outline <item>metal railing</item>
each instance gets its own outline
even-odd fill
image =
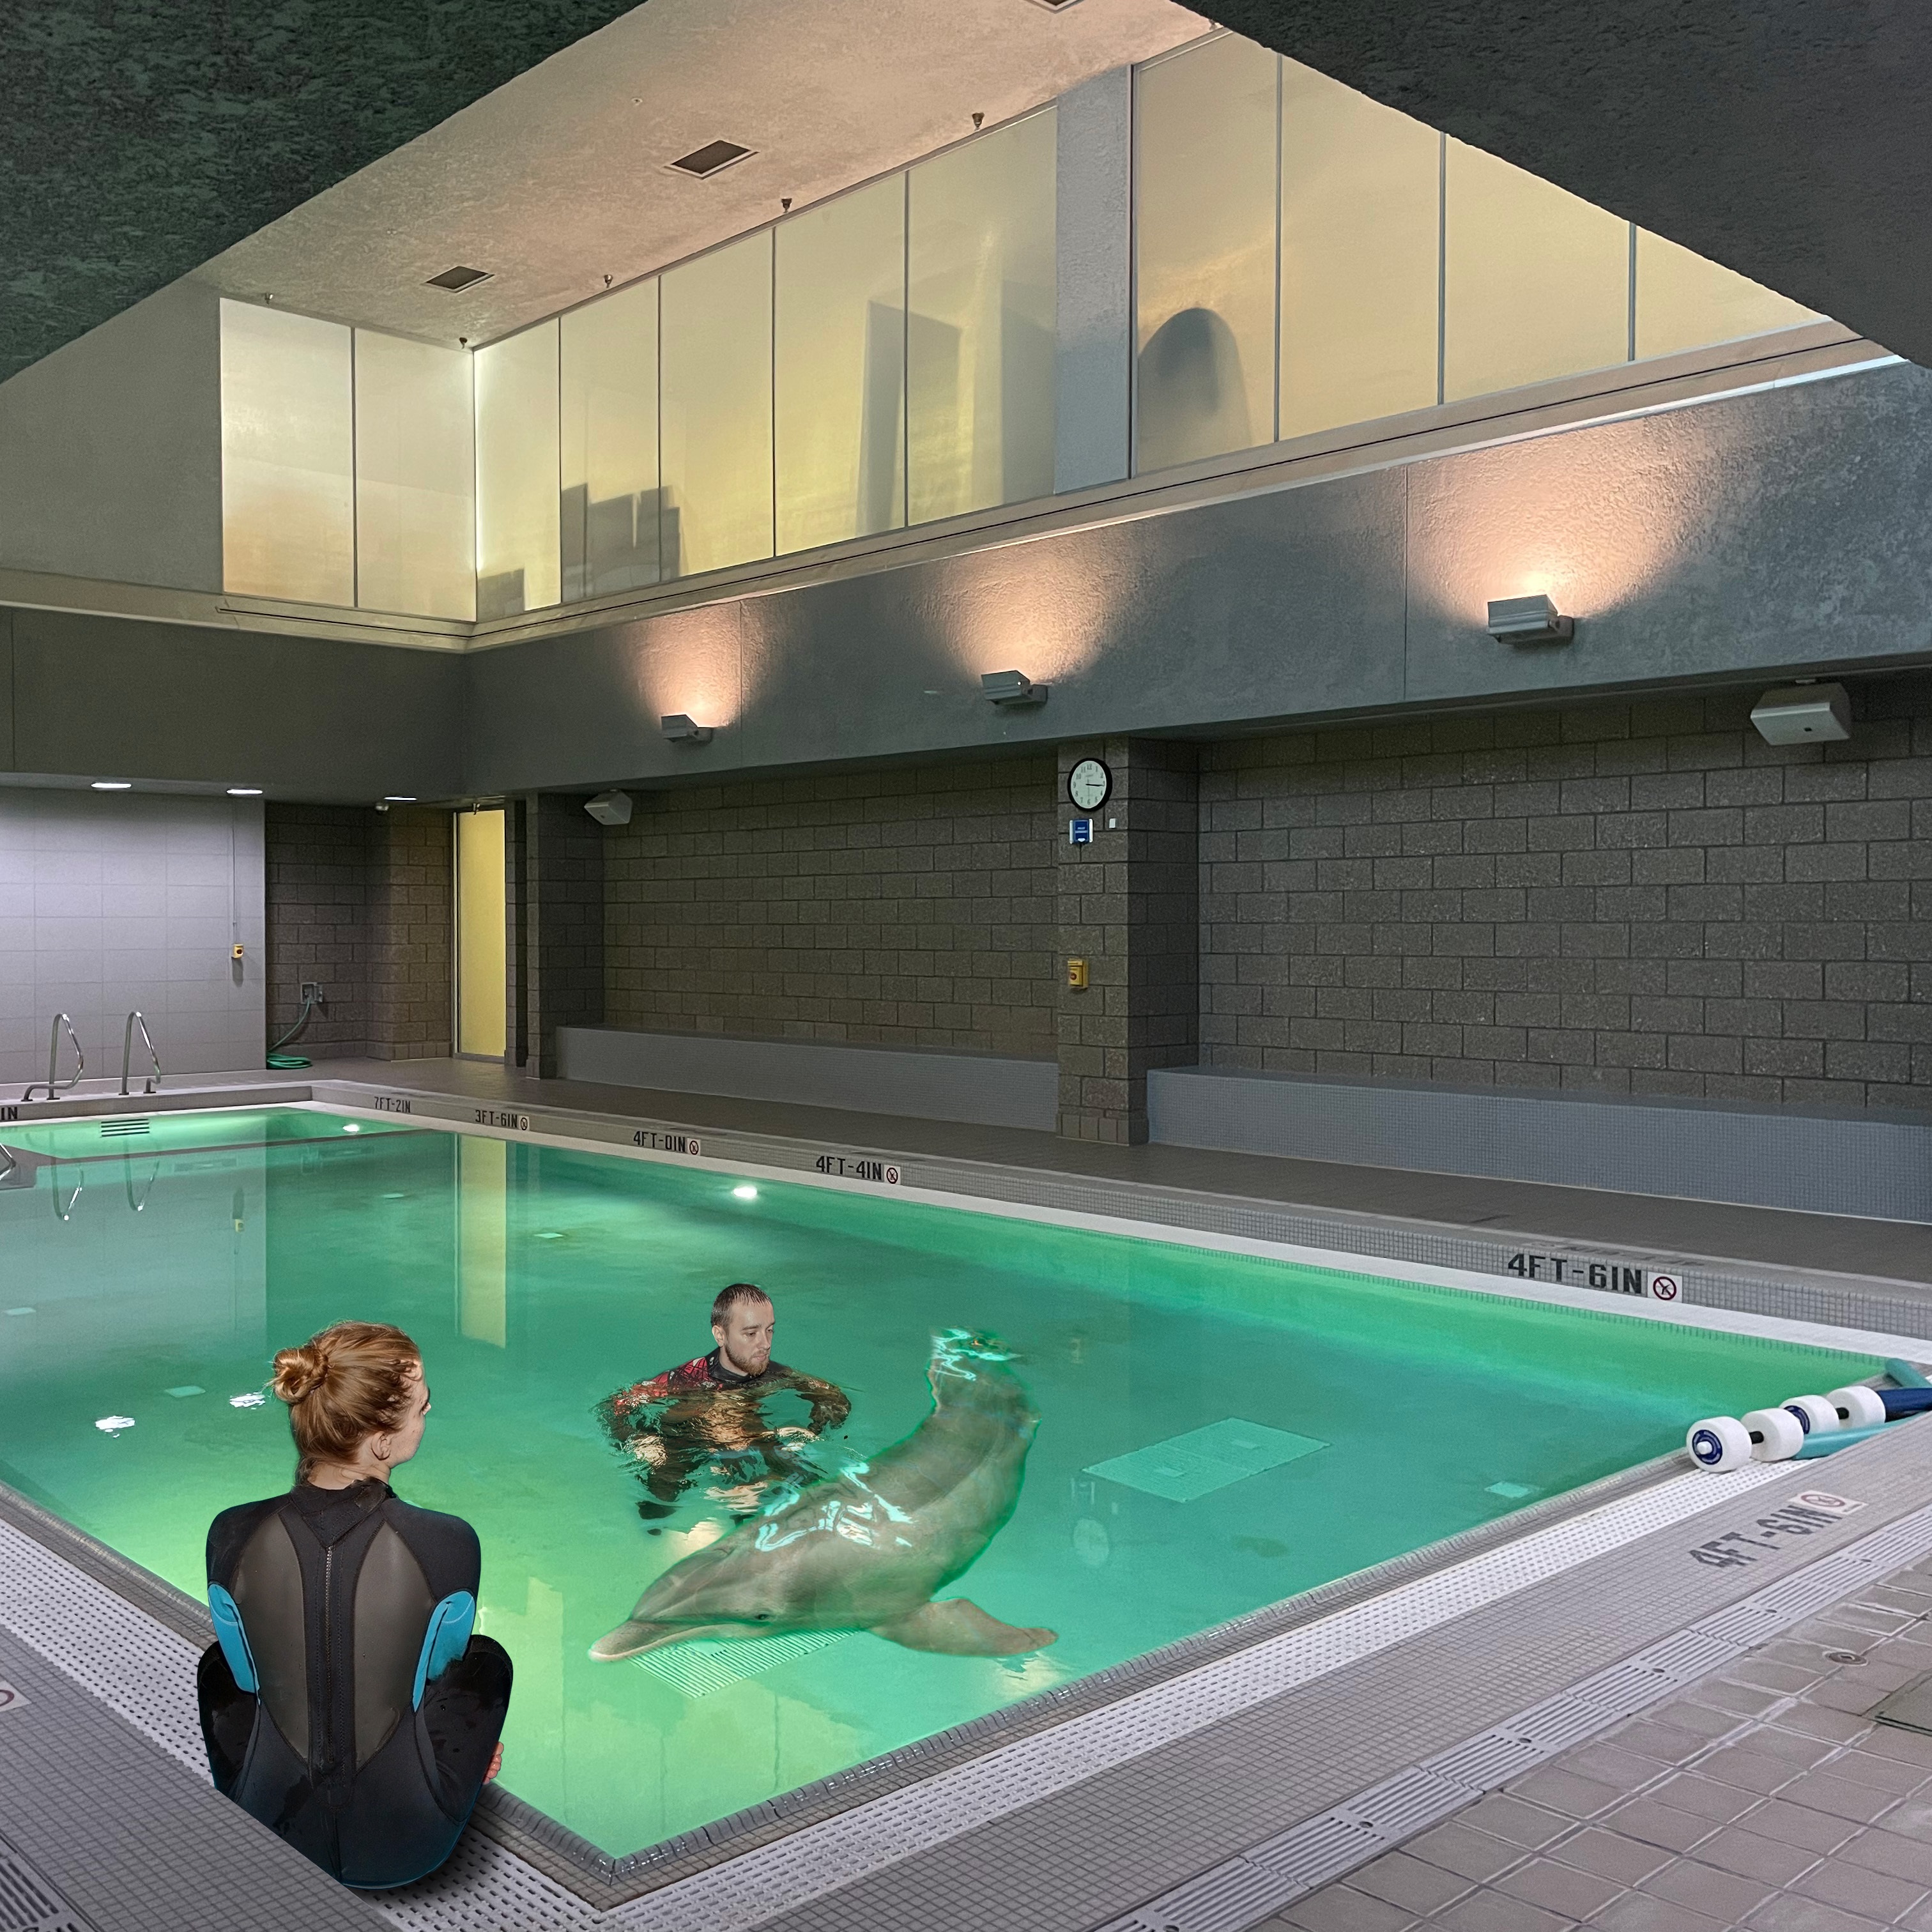
[[[85,1072],[84,1057],[70,1016],[64,1012],[56,1014],[50,1028],[46,1098],[51,1100],[58,1097],[61,1091],[76,1086]],[[63,1084],[56,1078],[58,1050],[60,1033],[64,1026],[73,1050],[76,1064],[74,1075]],[[33,1101],[38,1083],[29,1085],[22,1096],[22,1103]]]
[[[159,1090],[164,1072],[142,1014],[137,1010],[129,1012],[124,1030],[123,1066],[119,1092],[123,1097],[129,1094],[130,1065],[132,1041],[135,1028],[138,1026],[153,1069],[146,1079],[142,1093],[151,1096]]]

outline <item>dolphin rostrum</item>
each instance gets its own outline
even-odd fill
[[[934,1593],[969,1568],[1014,1510],[1038,1415],[1004,1352],[986,1336],[956,1329],[935,1336],[928,1372],[935,1407],[914,1432],[870,1459],[812,1484],[790,1502],[676,1563],[650,1585],[626,1621],[592,1646],[592,1659],[614,1661],[692,1638],[752,1638],[788,1631],[865,1630],[914,1650],[969,1655],[1018,1655],[1054,1642],[1055,1631],[1006,1625],[963,1598],[934,1601]]]

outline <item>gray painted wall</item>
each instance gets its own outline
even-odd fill
[[[0,566],[93,579],[208,591],[222,589],[221,455],[218,298],[213,290],[185,280],[170,286],[0,385]]]
[[[1081,489],[1124,478],[1129,472],[1129,376],[1133,328],[1131,254],[1131,70],[1124,67],[1090,80],[1060,98],[1057,109],[1055,445],[1055,492]]]
[[[1078,736],[1258,726],[1419,703],[1462,703],[1922,659],[1932,645],[1932,373],[1895,366],[942,559],[484,653],[470,658],[466,784],[476,792],[673,778]],[[1486,598],[1548,586],[1580,622],[1574,644],[1530,650],[1498,645],[1480,628]],[[1053,684],[1048,704],[1020,715],[997,711],[978,694],[979,673],[1012,664]],[[719,728],[707,747],[673,748],[658,736],[658,716],[678,710]]]
[[[434,799],[460,789],[464,664],[454,654],[21,609],[0,615],[0,667],[11,666],[0,692],[0,772],[265,785],[280,795],[317,801],[371,801],[392,793]]]
[[[560,1029],[558,1072],[566,1079],[634,1086],[672,1093],[713,1094],[892,1114],[1052,1131],[1059,1078],[1055,1062],[928,1051],[899,1051],[818,1042],[747,1040],[579,1028]]]
[[[0,788],[0,1082],[8,1090],[44,1078],[50,1019],[58,1010],[72,1016],[92,1078],[119,1072],[124,1018],[130,1008],[142,1010],[167,1071],[183,1073],[260,1066],[264,1040],[264,871],[260,801]],[[59,1053],[62,1077],[72,1070],[64,1039]],[[244,945],[243,962],[232,962],[231,947]]]
[[[1923,1116],[1842,1118],[1678,1101],[1648,1103],[1502,1091],[1483,1093],[1190,1069],[1156,1070],[1148,1076],[1153,1140],[1198,1147],[1885,1219],[1932,1221],[1932,1126]],[[1646,1247],[1646,1230],[1634,1224],[1627,1238],[1634,1250]]]

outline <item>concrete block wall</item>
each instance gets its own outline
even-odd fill
[[[1922,674],[1857,682],[1851,742],[1776,749],[1748,725],[1750,691],[1276,735],[1204,747],[1201,776],[1202,1063],[1228,1069],[1837,1108],[1925,1106],[1932,1086],[1932,682]]]
[[[278,1037],[298,1016],[303,982],[320,982],[326,1002],[289,1048],[314,1059],[445,1055],[451,1051],[453,951],[453,844],[448,814],[437,811],[274,803],[266,810],[268,1037]]]
[[[633,820],[605,838],[605,1024],[615,1027],[932,1047],[1047,1059],[1054,1056],[1055,770],[1052,748],[1014,756],[928,763],[850,774],[638,794]]]

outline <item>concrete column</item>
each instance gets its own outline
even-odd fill
[[[1124,67],[1096,76],[1060,98],[1057,112],[1057,260],[1054,490],[1064,492],[1123,478],[1128,472],[1129,375],[1132,335],[1130,255],[1131,70]]]
[[[1062,745],[1058,764],[1061,810],[1058,884],[1060,945],[1058,1026],[1060,1084],[1058,1132],[1070,1138],[1125,1144],[1148,1140],[1147,1075],[1150,1068],[1194,1064],[1197,1058],[1198,993],[1197,759],[1193,746],[1165,740],[1112,739]],[[1066,839],[1066,822],[1079,813],[1066,800],[1066,778],[1076,763],[1088,756],[1104,759],[1112,775],[1112,794],[1094,814],[1094,842],[1076,847]],[[1089,985],[1082,991],[1067,984],[1069,959],[1086,962]]]
[[[509,802],[506,842],[508,992],[509,1000],[507,1058],[512,1067],[548,1078],[557,1074],[556,1033],[560,1026],[598,1024],[604,1018],[604,862],[602,828],[586,814],[581,796],[537,793]]]

